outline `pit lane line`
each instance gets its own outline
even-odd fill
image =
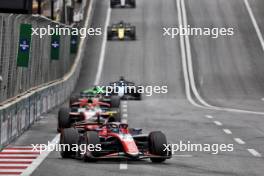
[[[183,71],[185,83],[185,88],[186,96],[189,102],[193,105],[200,108],[204,109],[222,111],[237,113],[253,114],[260,115],[264,115],[264,112],[255,111],[239,109],[234,108],[222,107],[215,106],[208,103],[201,97],[196,87],[194,77],[192,62],[191,46],[190,43],[189,36],[187,35],[184,36],[180,35],[180,41],[182,60]],[[178,15],[179,26],[187,27],[188,23],[187,18],[187,14],[185,4],[185,0],[176,0]],[[247,4],[248,8],[251,15],[251,19],[255,19],[255,18],[252,12],[250,7],[248,3]],[[255,27],[259,25],[254,25],[256,31],[259,31],[257,35],[262,37],[261,33],[259,29]],[[194,101],[193,97],[192,99],[191,91],[199,102],[200,104]],[[257,24],[256,20],[254,20],[253,24]]]

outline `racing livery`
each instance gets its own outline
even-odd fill
[[[123,100],[141,100],[142,98],[142,96],[138,89],[138,86],[135,85],[135,83],[125,80],[123,76],[121,76],[119,80],[114,82],[111,82],[109,85],[115,88],[111,95],[114,96],[118,96]]]
[[[118,22],[120,23],[113,24],[110,26],[108,26],[107,35],[107,39],[110,40],[136,40],[136,27],[130,24],[131,23],[126,23],[122,21]]]
[[[75,158],[82,159],[85,161],[94,161],[102,159],[118,159],[135,160],[139,160],[149,158],[153,162],[159,163],[163,162],[167,159],[171,158],[171,152],[165,149],[165,145],[167,145],[167,141],[166,137],[162,132],[158,131],[151,132],[147,135],[142,133],[142,129],[128,128],[128,124],[124,123],[116,122],[110,122],[101,125],[93,123],[84,123],[76,125],[75,128],[71,128],[63,129],[60,140],[60,144],[66,144],[70,146],[76,145],[80,146],[82,144],[88,146],[92,144],[94,146],[100,145],[100,150],[95,150],[91,151],[86,148],[85,152],[75,151],[71,148],[67,150],[62,150],[60,155],[64,158]]]

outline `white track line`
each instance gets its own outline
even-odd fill
[[[252,22],[255,29],[261,45],[263,50],[264,50],[264,42],[263,37],[257,22],[254,15],[251,7],[248,1],[249,0],[244,0],[244,2],[250,17]]]
[[[125,108],[124,107],[123,112],[127,112],[127,109]]]
[[[247,149],[253,156],[258,157],[262,157],[262,156],[259,152],[254,149]]]
[[[190,90],[190,82],[189,82],[187,66],[186,59],[186,55],[185,48],[184,39],[182,35],[180,35],[180,43],[182,64],[184,78],[185,90],[186,97],[191,104],[197,107],[203,108],[203,107],[195,102],[192,98]],[[178,15],[179,26],[183,26],[182,17],[180,2],[180,0],[176,0]]]
[[[222,123],[218,121],[214,121],[214,123],[218,126],[222,126],[223,124]]]
[[[223,129],[223,131],[227,134],[232,134],[232,131],[228,129]]]
[[[240,109],[236,109],[224,107],[219,107],[211,105],[204,100],[203,99],[199,94],[196,87],[194,77],[192,63],[191,47],[190,46],[189,36],[187,35],[184,37],[186,46],[184,46],[183,47],[184,43],[183,38],[180,34],[180,40],[182,57],[183,63],[182,61],[183,66],[183,70],[185,82],[186,92],[187,99],[188,99],[190,103],[197,107],[199,107],[205,109],[209,109],[213,110],[230,112],[235,113],[244,113],[249,114],[264,115],[264,112],[253,111]],[[188,24],[187,19],[187,15],[184,0],[176,0],[177,4],[178,14],[179,26],[187,26]],[[193,99],[189,90],[190,87],[197,100],[201,103],[201,105],[197,104]],[[186,57],[188,62],[187,61],[188,69],[186,74],[186,63],[185,59]],[[186,80],[188,80],[189,78],[189,82],[187,84]],[[185,48],[186,47],[186,52],[185,54]],[[187,52],[187,58],[186,55]],[[181,13],[182,10],[182,15]]]
[[[107,12],[107,14],[105,22],[104,34],[103,39],[100,55],[99,62],[97,70],[96,78],[95,79],[95,83],[93,84],[97,85],[99,84],[101,76],[104,63],[106,49],[107,37],[107,28],[109,24],[110,20],[111,13],[111,9],[112,8],[108,7]]]
[[[205,117],[209,119],[213,119],[214,117],[210,115],[206,115]]]
[[[235,142],[236,142],[241,145],[244,145],[245,143],[242,139],[238,138],[234,138]]]
[[[128,168],[127,161],[124,161],[120,163],[120,170],[127,170]]]

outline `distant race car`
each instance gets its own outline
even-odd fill
[[[117,96],[107,96],[106,93],[105,89],[98,86],[95,86],[90,88],[83,90],[85,91],[80,92],[80,94],[79,95],[75,95],[71,96],[69,102],[69,104],[70,108],[72,104],[79,101],[83,99],[91,99],[95,98],[102,102],[108,103],[110,104],[112,108],[119,108],[120,104],[120,98]]]
[[[120,22],[116,24],[112,24],[111,26],[108,26],[107,35],[107,39],[110,40],[136,40],[136,27],[131,25],[130,23],[126,23],[122,21],[120,21]]]
[[[128,128],[128,124],[124,123],[116,122],[110,122],[105,124],[101,125],[94,123],[81,123],[73,128],[69,128],[63,129],[60,139],[60,143],[71,147],[66,150],[61,150],[61,156],[64,158],[72,158],[81,159],[85,161],[95,161],[105,159],[116,159],[135,160],[139,160],[149,158],[152,162],[159,163],[163,162],[167,159],[170,159],[172,155],[171,150],[167,150],[164,145],[167,145],[167,141],[166,137],[162,132],[158,131],[151,132],[148,134],[143,134],[142,129]],[[74,145],[80,147],[85,144],[84,151],[78,150],[74,150]],[[91,150],[87,150],[88,146],[91,147],[91,145],[98,147]],[[93,130],[91,129],[93,126]]]
[[[135,85],[135,83],[125,80],[123,76],[121,76],[119,80],[114,82],[112,82],[108,85],[115,88],[111,95],[114,96],[118,96],[123,100],[141,100],[142,98],[142,96],[138,89],[138,86]]]
[[[121,8],[119,7],[123,8],[127,8],[127,7],[131,8],[135,8],[136,6],[136,0],[110,0],[110,4],[111,8]]]

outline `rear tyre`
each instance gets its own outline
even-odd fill
[[[121,101],[119,96],[111,96],[111,108],[119,108],[120,107],[120,103]]]
[[[112,29],[108,27],[107,34],[107,40],[112,40]]]
[[[95,150],[97,149],[96,146],[98,146],[99,143],[100,145],[100,139],[97,132],[93,131],[89,131],[86,133],[87,141],[87,147],[90,143],[91,144],[96,148],[93,149]],[[88,155],[87,153],[83,156],[83,160],[86,162],[94,162],[97,160],[94,157],[98,156],[96,152],[98,151],[86,151],[90,153]]]
[[[57,131],[60,132],[61,130],[61,129],[65,128],[69,128],[71,124],[70,123],[70,109],[68,108],[61,108],[58,113],[58,122]]]
[[[165,135],[162,132],[158,131],[154,131],[149,134],[149,149],[150,153],[155,155],[162,156],[167,156],[167,152],[165,147],[164,144],[167,144],[167,140]],[[151,158],[150,160],[155,163],[160,163],[165,161],[167,159],[163,158]]]
[[[65,147],[65,148],[61,150],[60,155],[61,153],[62,158],[69,158],[74,155],[75,151],[73,151],[73,148],[76,144],[77,146],[79,136],[78,131],[74,128],[66,128],[68,129],[63,129],[61,133],[60,142],[60,144],[67,144],[64,146],[68,146],[70,147]]]
[[[134,27],[136,26],[132,27],[131,35],[131,39],[134,40],[136,40],[136,27]]]
[[[75,95],[76,96],[71,96],[70,99],[69,103],[69,107],[71,107],[72,104],[79,101],[79,96]]]
[[[130,0],[130,3],[133,8],[136,8],[136,1],[134,0]]]

